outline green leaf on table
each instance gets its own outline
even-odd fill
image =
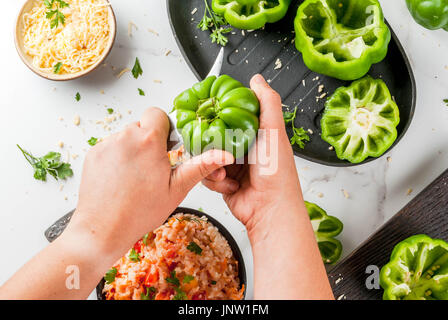
[[[143,74],[143,71],[141,67],[140,62],[138,58],[136,58],[134,66],[132,70],[132,73],[135,79],[136,79]]]

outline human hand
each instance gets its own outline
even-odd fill
[[[140,122],[131,124],[122,132],[112,135],[91,149],[86,158],[84,166],[77,209],[67,230],[70,233],[87,233],[101,251],[111,255],[117,260],[139,239],[145,234],[162,225],[191,189],[206,176],[218,168],[234,162],[233,156],[225,151],[212,150],[172,170],[167,153],[167,139],[169,131],[169,122],[165,112],[155,108],[149,108],[144,114]]]
[[[260,130],[256,145],[249,153],[249,159],[256,159],[255,164],[236,164],[223,168],[218,169],[201,182],[210,189],[223,194],[224,199],[234,215],[246,226],[250,235],[260,220],[266,219],[266,214],[280,212],[282,208],[300,208],[304,206],[292,150],[286,131],[282,111],[282,105],[280,96],[266,82],[261,75],[255,75],[251,81],[251,87],[257,95],[261,105],[260,122]],[[263,169],[275,163],[278,169],[268,174],[263,174]]]

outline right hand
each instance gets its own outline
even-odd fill
[[[270,87],[261,75],[255,75],[251,81],[251,87],[257,95],[261,105],[260,122],[260,129],[265,129],[266,133],[258,136],[256,148],[252,148],[249,154],[249,159],[259,155],[253,154],[260,148],[267,148],[270,152],[262,159],[256,159],[256,164],[234,164],[225,168],[218,169],[202,181],[205,186],[222,194],[225,201],[232,212],[246,227],[250,234],[261,220],[269,220],[268,215],[277,213],[286,208],[299,208],[304,206],[299,180],[290,143],[286,131],[282,111],[282,103],[279,94]],[[278,160],[277,170],[270,175],[262,175],[262,168],[267,166]],[[273,144],[277,150],[269,150],[271,140],[275,138],[272,134],[273,130],[278,131],[278,142]]]

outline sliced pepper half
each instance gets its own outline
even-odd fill
[[[174,101],[174,107],[177,112],[177,128],[181,131],[185,147],[190,154],[197,155],[211,149],[225,150],[233,154],[237,159],[244,156],[254,141],[259,127],[259,114],[260,108],[258,99],[252,90],[243,86],[240,82],[227,75],[223,75],[218,78],[214,76],[209,77],[183,92]]]
[[[390,262],[381,269],[380,276],[380,283],[384,291],[383,300],[448,300],[448,243],[442,240],[433,239],[425,235],[415,235],[397,244],[392,252]]]
[[[320,252],[324,263],[328,264],[332,264],[338,261],[342,253],[342,245],[340,241],[333,238],[341,233],[343,229],[343,225],[341,221],[335,217],[327,215],[327,213],[321,208],[315,204],[309,202],[305,202],[306,207],[313,227]]]
[[[443,28],[444,30],[448,31],[448,0],[406,0],[407,6],[409,10],[415,21],[424,27],[431,30],[435,30]]]
[[[282,19],[286,14],[291,1],[292,0],[213,0],[212,5],[213,10],[218,14],[223,15],[227,22],[234,27],[240,29],[253,30],[261,28],[267,23],[273,23]]]
[[[397,132],[396,128],[400,121],[398,106],[393,100],[389,91],[384,81],[367,76],[362,79],[354,82],[348,87],[341,87],[327,100],[323,117],[321,118],[322,139],[333,146],[339,159],[347,160],[353,163],[360,163],[368,157],[378,157],[388,150],[397,138]]]
[[[296,41],[296,47],[303,55],[304,61],[308,68],[319,73],[343,80],[355,80],[361,78],[368,72],[372,65],[381,61],[386,57],[391,36],[391,32],[385,23],[381,6],[377,0],[306,0],[299,8],[295,21]]]

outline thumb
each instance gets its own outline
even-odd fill
[[[261,75],[257,74],[251,80],[250,84],[251,88],[255,93],[260,102],[260,129],[279,129],[284,128],[284,123],[282,109],[282,104],[280,95],[274,90],[273,90]]]
[[[223,167],[234,163],[235,160],[232,154],[228,152],[220,150],[211,150],[191,159],[175,169],[172,173],[171,180],[171,189],[187,193],[197,184],[216,170]]]

